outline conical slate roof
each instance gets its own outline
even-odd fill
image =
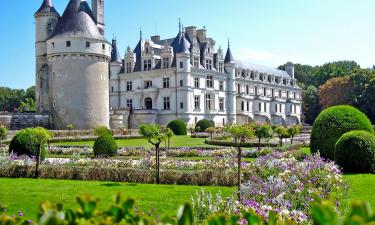
[[[190,54],[190,44],[187,39],[186,40],[185,34],[182,34],[180,38],[179,45],[177,51],[177,53],[181,53]]]
[[[122,61],[119,53],[117,47],[117,43],[116,39],[112,39],[112,47],[111,58],[111,62],[115,62],[122,63]]]
[[[86,0],[70,0],[70,1],[65,10],[57,25],[54,33],[52,37],[60,36],[75,37],[91,38],[94,39],[105,40],[104,36],[100,34],[99,30],[96,24],[91,10]]]
[[[235,63],[234,59],[231,52],[229,44],[228,43],[228,47],[224,61],[224,63]]]
[[[53,6],[53,5],[51,1],[52,0],[44,0],[40,7],[36,12],[35,15],[41,14],[52,13],[57,15],[58,17],[59,15],[59,14]]]

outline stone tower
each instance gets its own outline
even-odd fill
[[[228,120],[229,124],[232,124],[236,122],[236,93],[235,81],[236,77],[235,72],[235,68],[236,64],[233,57],[232,53],[231,53],[229,41],[228,42],[228,47],[224,61],[224,65],[226,73],[228,73],[227,92],[227,98]]]
[[[104,0],[92,0],[92,7],[94,19],[95,19],[98,27],[101,34],[104,35],[105,30],[104,13]]]
[[[96,20],[86,0],[70,0],[63,14],[58,20],[56,26],[51,26],[53,29],[45,42],[46,50],[46,62],[48,79],[48,99],[45,103],[41,101],[40,109],[46,109],[52,116],[53,129],[66,129],[68,124],[73,124],[76,129],[89,129],[99,125],[109,126],[109,79],[108,75],[109,71],[109,64],[111,52],[111,46],[100,31],[100,24]],[[44,89],[38,88],[37,93]],[[37,29],[37,34],[41,31]]]

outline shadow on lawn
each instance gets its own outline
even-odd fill
[[[111,187],[126,186],[137,186],[137,184],[132,183],[128,184],[130,183],[122,183],[124,184],[118,183],[105,183],[103,184],[98,185],[101,186]]]

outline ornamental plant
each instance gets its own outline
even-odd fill
[[[100,136],[96,139],[94,143],[93,152],[95,157],[112,157],[116,155],[117,155],[118,146],[115,140],[111,134],[105,134],[101,136]]]
[[[211,127],[215,127],[215,125],[214,121],[205,119],[203,119],[198,121],[195,127],[195,131],[198,132],[204,132],[207,128]]]
[[[374,131],[373,127],[370,121],[367,116],[357,109],[351,106],[341,105],[343,106],[337,106],[331,107],[327,109],[320,113],[313,126],[311,136],[311,152],[314,153],[320,152],[321,156],[327,159],[334,160],[335,145],[339,138],[344,134],[350,131],[357,130],[362,130],[367,131],[373,133]]]
[[[279,145],[282,146],[283,144],[283,139],[288,137],[289,136],[288,129],[282,126],[279,126],[275,128],[274,131],[277,135],[279,139]]]
[[[287,132],[291,139],[291,144],[293,144],[294,137],[299,134],[301,133],[301,131],[302,127],[299,125],[294,125],[292,126],[291,126],[287,128]]]
[[[1,125],[0,126],[0,148],[2,145],[2,141],[5,140],[6,140],[8,132],[7,128],[5,126]]]
[[[260,151],[261,145],[261,139],[267,139],[272,138],[273,132],[272,127],[269,125],[260,125],[255,128],[255,135],[258,139],[258,151]]]
[[[106,134],[112,135],[111,131],[108,127],[104,126],[96,126],[98,127],[94,128],[94,135],[99,136],[108,135]]]
[[[187,127],[186,123],[182,120],[178,119],[170,122],[167,126],[167,128],[171,129],[175,135],[187,135]]]

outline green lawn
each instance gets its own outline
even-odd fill
[[[349,205],[350,205],[351,200],[355,199],[358,200],[363,200],[368,201],[374,210],[375,210],[375,174],[348,174],[344,175],[344,181],[346,181],[349,186],[349,189],[348,198],[343,201],[343,207],[345,208]]]
[[[172,147],[208,147],[212,145],[209,145],[204,143],[205,138],[192,138],[189,136],[175,136],[171,138],[170,145]],[[128,140],[117,140],[118,146],[121,147],[130,147],[145,146],[152,147],[152,145],[145,139],[130,139]],[[84,142],[70,142],[54,143],[51,145],[60,146],[93,146],[94,141],[86,141]],[[162,147],[165,146],[163,142]]]
[[[230,196],[235,189],[224,187],[209,187],[187,186],[165,185],[132,184],[124,183],[102,182],[74,181],[56,180],[11,179],[6,179],[0,178],[0,203],[6,206],[9,214],[17,213],[19,209],[25,213],[27,218],[36,219],[39,203],[43,201],[48,200],[55,203],[59,202],[63,203],[65,207],[72,208],[77,208],[75,197],[84,194],[88,194],[100,198],[103,204],[100,204],[102,208],[106,208],[110,203],[114,195],[121,192],[136,199],[140,210],[148,212],[151,208],[155,208],[157,213],[166,216],[175,216],[180,205],[190,201],[192,195],[197,191],[203,188],[214,193],[220,192],[226,196]]]

